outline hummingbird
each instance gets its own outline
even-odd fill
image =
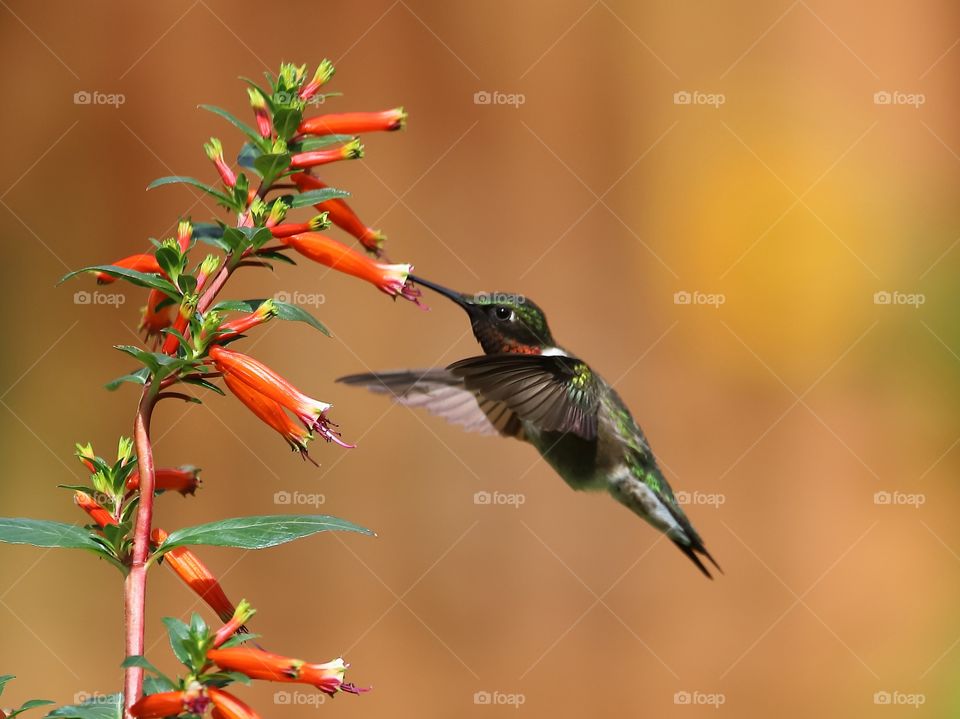
[[[365,388],[376,393],[387,394],[400,404],[421,408],[473,432],[516,438],[531,444],[572,489],[604,491],[668,537],[709,579],[713,576],[701,560],[702,556],[723,573],[680,506],[656,461],[644,434],[618,393],[585,362],[555,343],[541,307],[522,295],[504,292],[464,294],[411,275],[409,279],[444,296],[467,312],[474,335],[485,354],[455,362],[444,369],[403,370],[347,375],[336,381]]]

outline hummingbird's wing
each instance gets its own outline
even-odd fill
[[[533,355],[507,353],[480,356],[458,361],[447,368],[453,375],[462,378],[465,387],[476,392],[484,399],[501,402],[521,420],[530,422],[541,430],[575,434],[587,440],[597,439],[600,382],[586,364],[573,357],[557,355]]]
[[[427,369],[423,370],[404,370],[357,374],[339,378],[335,381],[354,386],[361,386],[375,393],[391,395],[396,402],[408,406],[421,408],[469,431],[522,438],[522,424],[516,416],[504,403],[484,398],[474,391],[465,388],[463,380],[445,369]]]

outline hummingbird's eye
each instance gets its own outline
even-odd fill
[[[512,309],[502,305],[495,308],[494,313],[497,319],[505,321],[511,319],[513,315]]]

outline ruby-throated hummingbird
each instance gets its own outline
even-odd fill
[[[505,293],[462,294],[410,275],[410,280],[449,298],[468,313],[474,334],[485,354],[455,362],[445,369],[406,370],[350,375],[337,381],[392,395],[399,404],[423,408],[471,431],[514,437],[530,443],[574,490],[605,490],[620,502],[662,532],[708,577],[712,578],[698,555],[704,556],[720,570],[678,503],[656,462],[645,436],[616,391],[585,363],[556,344],[541,308],[521,295]]]

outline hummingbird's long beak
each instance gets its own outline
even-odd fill
[[[469,313],[474,306],[474,302],[470,301],[469,297],[411,274],[407,277],[413,282],[428,288],[449,299],[461,307]]]

